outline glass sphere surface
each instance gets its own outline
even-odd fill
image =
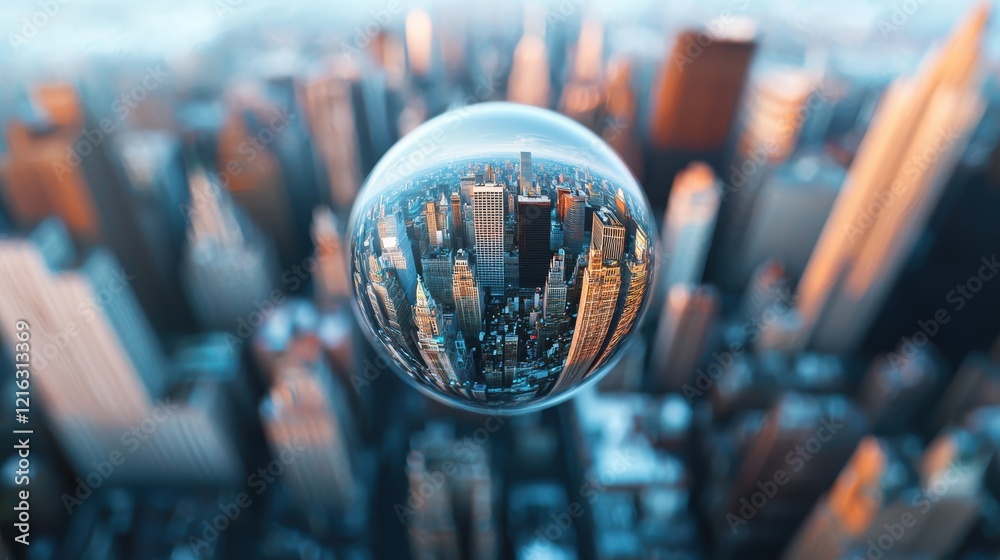
[[[439,401],[462,409],[499,414],[525,412],[557,404],[607,373],[637,329],[652,294],[657,235],[647,199],[625,164],[603,140],[579,124],[552,111],[505,103],[486,103],[452,110],[418,127],[389,150],[369,175],[354,205],[349,226],[349,255],[356,314],[363,329],[378,351],[407,382]]]

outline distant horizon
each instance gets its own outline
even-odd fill
[[[614,196],[618,188],[622,188],[626,195],[636,197],[635,193],[629,193],[629,189],[615,180],[588,167],[594,180],[594,186]],[[445,166],[467,164],[484,164],[491,163],[489,158],[477,156],[466,156],[466,157],[450,159],[444,162],[427,164],[423,165],[438,165]],[[551,165],[571,165],[566,162],[561,162],[550,157],[536,157],[536,153],[529,150],[521,150],[531,153],[532,165],[535,166],[547,163]],[[363,206],[370,206],[373,202],[374,191],[366,196],[364,192],[368,186],[367,181],[359,194],[359,208]],[[428,170],[425,166],[418,171],[395,180],[405,183],[409,181],[416,183],[416,177],[426,177]],[[644,229],[649,232],[651,223],[655,223],[652,216],[648,215],[643,211],[633,216],[642,215]],[[609,190],[601,189],[600,180],[605,180],[614,186]],[[630,201],[637,206],[636,210],[643,210],[642,205],[636,204],[640,201]],[[510,161],[516,165],[519,165],[518,159],[508,159],[503,161]],[[420,190],[419,186],[413,185],[410,189]],[[643,191],[643,201],[647,202]],[[496,155],[493,159],[501,159]]]

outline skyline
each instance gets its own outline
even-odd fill
[[[520,153],[534,147],[533,164],[548,162],[575,163],[577,167],[590,169],[592,173],[635,180],[629,168],[603,141],[577,122],[564,119],[558,113],[519,104],[514,111],[508,102],[485,102],[470,106],[460,107],[431,119],[390,148],[365,180],[365,184],[382,185],[387,181],[405,185],[408,181],[421,176],[421,170],[433,165],[451,163],[481,161],[484,146],[495,160],[518,162]],[[362,188],[358,194],[356,208],[369,204],[375,190]],[[542,154],[537,150],[544,145]]]

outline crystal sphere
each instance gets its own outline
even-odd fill
[[[651,296],[657,235],[647,199],[626,165],[602,139],[576,122],[550,111],[506,103],[486,103],[452,110],[418,127],[389,150],[369,175],[354,205],[350,222],[350,267],[358,320],[380,354],[413,386],[441,402],[467,410],[503,414],[531,411],[556,404],[608,372],[638,327]]]

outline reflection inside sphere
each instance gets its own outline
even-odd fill
[[[371,173],[354,207],[351,224],[351,268],[359,318],[380,351],[388,355],[409,381],[438,399],[463,408],[508,412],[524,411],[554,404],[569,396],[572,390],[605,373],[636,327],[651,293],[655,234],[646,198],[621,160],[598,137],[567,118],[539,109],[498,102],[454,110],[421,126],[390,150]]]

